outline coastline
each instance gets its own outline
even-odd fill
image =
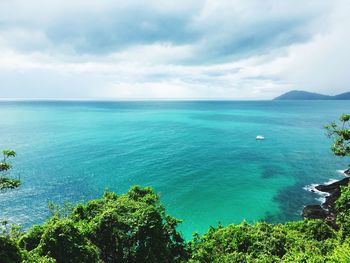
[[[341,187],[349,185],[350,177],[350,169],[346,169],[348,170],[341,171],[345,178],[338,180],[331,180],[323,184],[313,185],[304,188],[307,190],[316,193],[320,195],[322,199],[321,204],[315,204],[307,205],[303,208],[302,213],[302,217],[310,219],[323,219],[330,224],[335,225],[335,204],[341,193]]]

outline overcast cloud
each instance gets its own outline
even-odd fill
[[[263,1],[257,0],[206,0],[148,1],[76,0],[72,1],[52,0],[10,0],[0,2],[0,98],[94,98],[139,99],[143,98],[258,99],[269,99],[291,89],[301,89],[329,94],[336,94],[350,90],[350,54],[348,50],[350,46],[350,2],[346,0],[308,0]]]

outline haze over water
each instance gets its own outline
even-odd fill
[[[101,197],[105,188],[122,194],[132,185],[152,186],[159,193],[168,213],[184,220],[180,229],[188,240],[195,230],[203,233],[210,225],[238,223],[245,219],[250,222],[261,220],[276,222],[299,219],[304,204],[316,203],[316,195],[304,190],[303,186],[343,177],[336,171],[347,168],[345,160],[333,157],[330,150],[331,140],[326,137],[323,125],[338,119],[342,113],[349,113],[349,101],[145,101],[123,102],[25,101],[9,102],[1,101],[0,106],[0,148],[12,148],[19,154],[14,160],[13,174],[22,176],[23,185],[18,189],[0,193],[0,218],[8,218],[11,222],[22,223],[27,228],[30,224],[39,223],[49,216],[48,201],[61,203],[66,200],[74,202]],[[265,141],[255,141],[257,135],[265,136]]]

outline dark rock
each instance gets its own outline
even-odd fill
[[[315,187],[318,190],[322,192],[326,192],[330,194],[332,194],[339,191],[340,190],[340,186],[344,186],[348,185],[350,177],[347,177],[343,179],[333,183],[326,185],[319,185]]]
[[[309,205],[305,206],[302,212],[302,216],[305,218],[312,219],[324,219],[328,216],[328,212],[319,205]]]
[[[336,213],[335,209],[335,205],[336,201],[340,196],[341,192],[341,187],[349,185],[350,177],[347,177],[343,179],[330,184],[324,185],[319,185],[315,187],[318,191],[324,192],[330,194],[325,197],[325,202],[321,205],[309,205],[304,208],[302,214],[303,218],[316,219],[323,219],[331,225],[336,226],[335,217],[336,219],[335,213]],[[348,169],[345,173],[349,173]]]
[[[325,209],[332,213],[335,212],[335,203],[340,196],[340,189],[330,195],[325,197],[325,201],[321,206]]]
[[[345,186],[349,184],[349,177],[347,177],[343,179],[333,183],[326,185],[319,185],[315,187],[318,191],[329,193],[329,195],[324,199],[326,199],[324,203],[323,202],[322,207],[332,213],[335,211],[335,203],[336,201],[339,197],[341,193],[341,189],[340,188],[341,186]]]
[[[348,169],[344,171],[345,174],[350,176],[350,169]]]

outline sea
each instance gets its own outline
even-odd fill
[[[264,221],[275,223],[301,219],[301,211],[306,204],[320,204],[319,196],[307,190],[310,185],[340,179],[344,176],[338,171],[346,169],[348,160],[333,156],[330,147],[333,139],[327,137],[324,125],[337,120],[342,113],[350,113],[350,101],[171,101],[167,100],[131,101],[56,101],[43,100],[25,101],[0,101],[0,149],[10,148],[18,153],[12,161],[12,176],[21,178],[23,184],[17,189],[0,192],[0,219],[7,219],[12,223],[21,224],[24,229],[43,222],[50,216],[49,203],[82,202],[101,197],[106,190],[124,193],[133,185],[150,186],[158,193],[167,213],[183,220],[178,229],[188,241],[194,232],[202,234],[211,226],[237,224],[243,221],[251,222]],[[256,140],[257,135],[264,136],[265,140]]]

